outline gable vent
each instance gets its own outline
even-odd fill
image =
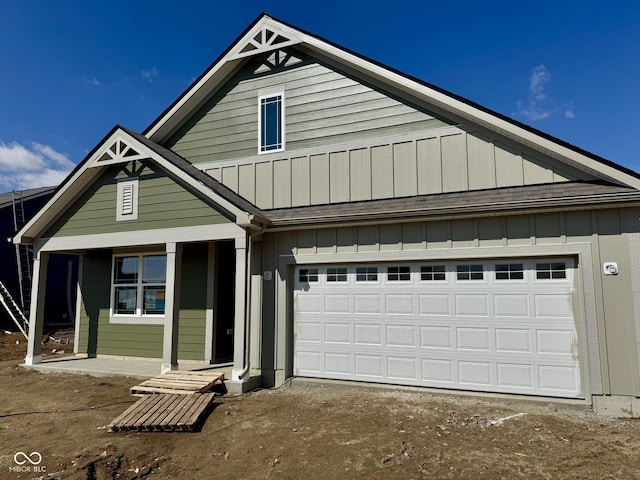
[[[133,220],[137,219],[138,209],[138,179],[122,181],[117,184],[117,204],[116,221]]]

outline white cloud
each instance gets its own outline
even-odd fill
[[[20,190],[45,186],[53,186],[59,184],[69,173],[74,167],[74,163],[65,155],[56,151],[52,147],[34,142],[30,148],[15,142],[7,144],[0,140],[0,191]]]
[[[86,77],[83,77],[82,79],[85,84],[88,85],[95,87],[97,87],[101,85],[101,82],[94,76],[90,78]]]
[[[521,116],[533,121],[542,120],[547,118],[560,110],[564,110],[564,116],[569,119],[574,118],[575,115],[572,107],[563,106],[554,99],[548,96],[546,92],[546,88],[552,78],[551,74],[544,64],[540,64],[532,69],[529,84],[527,101],[517,101],[517,110],[514,115]]]
[[[142,78],[149,81],[150,82],[152,82],[154,78],[159,74],[158,70],[154,67],[148,70],[142,70],[141,73]]]

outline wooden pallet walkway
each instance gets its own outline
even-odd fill
[[[145,381],[131,388],[131,395],[138,396],[143,396],[152,393],[183,394],[192,394],[205,392],[211,389],[215,384],[224,380],[224,373],[205,371],[171,371]]]
[[[198,430],[208,415],[215,393],[195,393],[190,395],[180,394],[147,394],[109,424],[109,432],[133,431],[156,432],[188,432]]]

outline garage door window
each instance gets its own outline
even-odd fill
[[[522,262],[517,264],[495,264],[495,280],[523,280],[524,278],[523,266]]]
[[[536,277],[538,280],[553,279],[566,279],[566,266],[564,262],[560,262],[556,263],[536,263]]]
[[[312,269],[300,269],[299,274],[299,282],[304,283],[318,283],[318,268]]]
[[[388,281],[411,281],[410,270],[410,266],[395,266],[393,267],[388,267],[387,272],[387,277]]]
[[[457,265],[457,280],[484,280],[483,271],[483,265],[473,264],[468,265]]]
[[[356,282],[377,282],[378,278],[378,267],[358,267],[356,270]]]
[[[347,268],[328,268],[327,271],[327,277],[326,275],[327,282],[347,282]]]
[[[445,274],[445,265],[438,265],[434,266],[421,266],[421,281],[443,281],[446,279]]]

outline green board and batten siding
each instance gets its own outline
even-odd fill
[[[112,255],[110,251],[91,251],[85,255],[82,286],[83,298],[80,326],[79,352],[95,355],[111,355],[156,358],[162,358],[163,330],[162,325],[138,325],[116,324],[110,322],[110,308]],[[183,251],[178,354],[179,358],[185,360],[204,360],[205,339],[207,268],[207,244],[186,244]]]
[[[198,113],[167,142],[167,146],[191,162],[196,163],[256,156],[258,149],[258,113],[257,101],[261,89],[282,85],[285,89],[286,141],[287,151],[292,151],[402,133],[427,130],[449,125],[445,121],[376,90],[299,52],[292,50],[285,55],[281,51],[264,55],[250,61],[219,91],[202,107]],[[279,62],[277,67],[266,67]],[[275,55],[281,55],[276,62]]]
[[[177,183],[163,171],[149,162],[137,162],[137,169],[135,174],[131,176],[132,164],[110,167],[48,230],[43,236],[49,238],[93,234],[99,234],[164,228],[194,226],[227,223],[231,221],[213,207]],[[139,178],[139,195],[138,216],[136,220],[116,221],[117,182],[129,178]]]

